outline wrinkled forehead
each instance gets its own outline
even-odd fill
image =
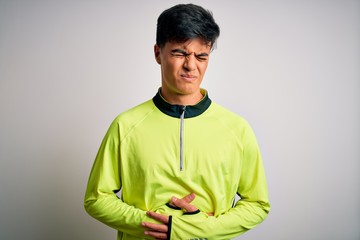
[[[173,48],[187,50],[187,51],[196,52],[210,52],[211,48],[212,47],[210,42],[207,42],[201,38],[193,38],[195,39],[191,39],[184,41],[170,41],[166,42],[165,46],[163,47],[167,47],[173,49]]]

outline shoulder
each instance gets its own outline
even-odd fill
[[[156,107],[151,99],[147,101],[142,103],[138,105],[119,114],[113,121],[110,127],[112,129],[116,129],[117,131],[122,133],[121,135],[129,133],[132,129],[145,119],[152,113],[153,113],[156,108]]]
[[[221,125],[230,133],[231,133],[238,139],[239,139],[243,146],[248,143],[252,143],[250,144],[256,143],[256,137],[252,127],[248,121],[243,117],[232,111],[218,104],[213,102],[211,106],[211,114],[214,119]]]
[[[214,117],[218,118],[219,121],[227,125],[242,127],[249,127],[249,124],[247,120],[242,116],[226,108],[215,102],[212,102],[212,103],[209,110],[210,110],[212,115],[214,115]]]
[[[119,122],[127,122],[136,121],[139,119],[141,119],[148,114],[154,111],[155,107],[155,106],[152,100],[148,100],[148,101],[142,103],[132,108],[121,113],[116,117],[114,121]]]

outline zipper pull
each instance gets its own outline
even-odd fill
[[[186,106],[182,106],[182,110],[180,118],[183,119],[184,119],[186,108]]]

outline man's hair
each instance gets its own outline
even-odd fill
[[[168,42],[185,42],[190,39],[199,38],[203,40],[213,48],[216,41],[220,33],[219,27],[216,23],[211,12],[199,6],[192,4],[178,4],[162,12],[158,18],[157,23],[156,43],[161,49]]]

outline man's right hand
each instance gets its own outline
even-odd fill
[[[142,222],[142,226],[148,229],[144,231],[145,234],[149,236],[153,237],[158,240],[163,239],[167,239],[168,235],[168,226],[169,216],[149,211],[147,215],[151,218],[156,220],[161,223],[158,223]],[[195,195],[196,194],[192,193],[180,199],[176,198],[177,197],[172,197],[170,204],[174,206],[178,207],[186,211],[187,212],[195,212],[198,210],[195,206],[190,204],[195,198]]]
[[[149,236],[153,237],[158,240],[163,239],[167,239],[168,233],[168,226],[169,216],[149,211],[147,214],[150,218],[157,220],[160,224],[145,222],[141,223],[143,227],[147,228],[147,229],[144,233]],[[191,213],[198,211],[197,207],[191,204],[190,203],[195,199],[196,195],[192,193],[180,199],[176,198],[177,197],[172,197],[171,200],[170,205],[178,207],[182,209],[186,212]],[[208,213],[209,216],[213,216],[213,213]]]

